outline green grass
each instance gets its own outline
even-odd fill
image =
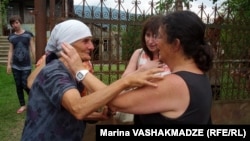
[[[6,66],[4,65],[0,65],[0,114],[0,137],[1,141],[15,141],[20,140],[21,135],[24,123],[26,112],[21,114],[17,114],[16,111],[20,106],[16,92],[14,79],[12,74],[8,75],[6,72]],[[25,93],[26,103],[27,101],[27,96]]]
[[[124,65],[126,64],[119,64],[119,66],[115,64],[108,64],[100,65],[94,64],[94,68],[95,72],[101,71],[105,72],[114,71],[119,71],[123,72],[124,71],[126,66]]]
[[[118,64],[120,65],[114,64],[105,64],[101,65],[97,64],[94,64],[94,72],[95,76],[101,80],[103,82],[108,85],[115,81],[119,79],[124,71],[126,66],[124,65],[126,64]]]

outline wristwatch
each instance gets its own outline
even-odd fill
[[[76,75],[76,80],[79,82],[83,80],[89,71],[87,70],[81,70],[77,72]]]

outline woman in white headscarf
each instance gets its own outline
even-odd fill
[[[85,68],[82,70],[78,70],[76,74],[71,70],[64,58],[60,57],[61,46],[65,44],[71,44],[77,52],[76,57],[79,55],[82,61],[90,60],[91,58],[90,54],[94,47],[92,41],[92,36],[89,28],[83,23],[77,20],[67,20],[55,26],[49,39],[45,50],[48,55],[46,58],[46,64],[38,74],[33,83],[30,92],[26,118],[21,141],[39,140],[68,141],[82,141],[83,136],[86,125],[85,120],[92,117],[88,116],[100,107],[104,106],[117,95],[125,89],[132,87],[139,87],[145,85],[156,85],[149,81],[154,78],[162,78],[153,74],[163,70],[157,69],[129,76],[119,80],[107,87],[106,85],[97,81],[98,79],[94,76]],[[93,81],[101,84],[98,84],[99,89],[106,88],[100,91],[81,97],[80,93],[84,87]],[[103,116],[107,118],[107,110],[103,110]],[[92,89],[89,85],[89,91]]]
[[[36,69],[29,75],[27,82],[28,87],[31,88],[32,85],[35,78],[40,71],[45,65],[45,59],[47,63],[53,60],[53,59],[57,59],[61,50],[61,44],[64,42],[71,44],[80,39],[82,39],[86,37],[91,37],[92,35],[89,29],[86,25],[81,22],[74,20],[69,20],[60,24],[56,25],[54,29],[52,30],[51,35],[49,39],[45,49],[45,53],[38,61],[36,65]],[[88,57],[84,59],[83,63],[88,69],[92,74],[93,72],[92,64],[90,61],[90,57],[88,54]],[[86,95],[87,93],[85,89],[81,92],[81,95]],[[90,48],[93,49],[93,46]]]

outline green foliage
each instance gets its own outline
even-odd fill
[[[160,1],[156,2],[156,10],[158,14],[165,14],[165,12],[167,13],[171,11],[174,11],[175,9],[175,4],[178,0],[158,0]],[[193,0],[179,0],[180,1],[185,5],[183,6],[189,7],[189,2],[193,2]]]
[[[231,13],[232,14],[236,17],[243,17],[247,19],[249,19],[250,17],[250,0],[227,0],[229,1],[225,1],[222,5],[222,6],[230,9]]]
[[[131,56],[136,49],[141,48],[141,39],[142,25],[140,24],[133,24],[135,25],[131,25],[127,26],[126,31],[125,30],[122,34],[122,60],[126,60],[125,61],[129,60]],[[144,15],[137,17],[137,21],[133,21],[131,22],[139,23],[143,23],[147,18],[151,16],[152,15]]]
[[[156,3],[156,9],[158,14],[164,14],[165,10],[171,9],[171,7],[173,7],[174,0],[161,0],[157,2]],[[168,8],[168,9],[165,8],[169,7]]]
[[[228,0],[223,3],[222,6],[225,10],[221,13],[224,13],[224,21],[222,25],[225,28],[222,28],[220,39],[221,39],[221,45],[225,48],[223,48],[225,52],[224,54],[224,58],[227,59],[239,60],[244,59],[248,59],[248,58],[250,54],[248,54],[249,50],[249,46],[250,40],[249,42],[250,30],[249,26],[250,20],[250,0]]]
[[[9,2],[13,0],[1,0],[0,3],[0,9],[1,13],[0,11],[1,15],[2,13],[1,17],[2,17],[1,21],[3,24],[4,25],[8,24],[7,23],[7,18],[6,20],[7,16],[7,10]]]
[[[129,60],[131,56],[135,49],[142,47],[140,45],[141,30],[141,26],[128,26],[127,28],[127,32],[123,32],[122,35],[122,59],[125,60]]]
[[[213,2],[213,4],[217,2],[217,1],[221,1],[219,0],[212,0]],[[192,0],[192,1],[193,1],[194,0]]]
[[[189,7],[189,3],[195,1],[193,0],[160,0],[156,2],[156,8],[157,14],[163,14],[167,13],[171,11],[175,11],[175,4],[177,1],[181,1],[184,5],[185,7]],[[212,0],[213,2],[213,4],[217,2],[218,1],[220,0]]]

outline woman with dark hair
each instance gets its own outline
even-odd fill
[[[168,65],[171,71],[171,74],[165,75],[162,81],[150,81],[157,84],[157,87],[152,87],[146,86],[124,92],[117,96],[108,103],[108,105],[113,111],[117,111],[139,115],[141,124],[155,124],[159,125],[174,124],[210,124],[210,116],[212,104],[212,92],[209,80],[206,73],[212,66],[213,54],[212,49],[206,42],[204,38],[205,30],[206,26],[196,14],[190,11],[177,11],[179,12],[174,12],[165,16],[161,22],[157,39],[157,46],[159,49],[159,59]],[[76,57],[74,49],[70,46],[63,46],[65,53],[62,53],[64,58],[69,62],[71,68],[76,71],[84,67],[79,63],[75,63],[80,59]],[[88,83],[88,87],[93,85],[94,90],[99,92],[97,84],[93,82],[94,83]]]
[[[31,72],[32,68],[32,63],[35,58],[35,50],[34,35],[30,32],[22,28],[22,21],[21,17],[17,15],[12,15],[14,16],[10,17],[9,22],[14,32],[9,35],[8,37],[9,43],[10,41],[10,46],[8,54],[7,69],[7,74],[11,74],[12,71],[14,79],[15,80],[16,90],[20,106],[20,107],[17,111],[18,115],[19,114],[23,113],[26,109],[26,107],[24,91],[29,95],[29,89],[27,86],[27,79]]]
[[[131,57],[129,62],[122,76],[123,77],[139,71],[143,71],[151,68],[158,67],[162,67],[165,69],[165,73],[168,74],[170,73],[168,66],[159,61],[159,50],[157,47],[156,40],[156,36],[158,32],[158,29],[161,23],[162,16],[158,15],[156,16],[152,16],[147,19],[143,24],[142,32],[141,37],[141,48],[135,50]]]
[[[131,57],[129,62],[122,76],[123,77],[132,74],[136,72],[142,71],[153,68],[157,67],[161,67],[164,68],[165,72],[164,73],[169,75],[170,71],[167,65],[159,61],[159,50],[157,46],[156,39],[156,35],[157,37],[159,27],[161,23],[161,20],[163,16],[159,15],[155,15],[150,17],[143,23],[143,25],[141,37],[141,47],[143,47],[136,50],[135,50]],[[131,115],[129,116],[133,116],[133,124],[140,124],[139,116],[135,115]],[[122,116],[123,113],[117,113],[117,117]],[[127,122],[126,119],[125,121],[121,121],[123,122]]]

